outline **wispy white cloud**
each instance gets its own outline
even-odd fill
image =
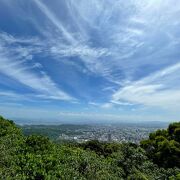
[[[16,100],[21,97],[21,98],[23,97],[18,94],[14,92],[10,91],[0,91],[0,96],[3,97],[3,96],[8,97],[12,99],[14,99],[15,97]]]
[[[35,67],[39,67],[42,65],[36,63],[32,65],[32,66],[25,63],[24,64],[24,59],[27,59],[27,55],[29,57],[32,53],[27,46],[27,48],[19,46],[18,44],[18,49],[20,49],[20,53],[16,54],[17,53],[17,49],[12,47],[9,47],[9,45],[12,45],[12,42],[17,42],[14,37],[6,35],[3,39],[1,35],[0,52],[0,72],[3,73],[30,88],[31,88],[37,92],[42,93],[42,94],[47,96],[47,98],[50,97],[56,97],[56,99],[63,100],[72,100],[73,98],[66,93],[59,89],[58,87],[53,81],[47,74],[38,74],[30,70],[30,69]],[[28,39],[27,42],[29,42]],[[6,43],[8,42],[9,44]]]
[[[34,1],[40,9],[47,17],[58,29],[62,32],[66,39],[67,40],[72,43],[76,43],[76,41],[72,35],[68,31],[59,20],[52,11],[50,11],[48,7],[42,2],[40,1],[42,0],[34,0]]]
[[[88,102],[89,105],[96,106],[100,106],[100,104],[95,102]]]
[[[100,47],[97,48],[89,46],[89,42],[86,40],[89,39],[82,36],[81,37],[81,33],[77,32],[69,32],[68,30],[53,12],[47,7],[45,3],[44,3],[40,0],[34,0],[34,1],[41,10],[54,26],[58,28],[62,34],[59,34],[55,33],[55,36],[52,36],[48,39],[50,48],[50,54],[55,56],[56,57],[69,57],[76,56],[80,58],[84,62],[86,66],[90,71],[94,71],[94,64],[96,67],[96,62],[95,62],[98,58],[103,57],[110,56],[111,54],[110,50],[106,48]],[[62,41],[63,37],[66,41],[67,42]],[[59,36],[62,38],[57,38],[57,36]],[[83,28],[84,27],[79,28],[82,30]],[[85,33],[86,29],[84,29]],[[86,36],[88,36],[87,33]]]
[[[111,109],[113,106],[113,104],[111,103],[105,103],[101,105],[101,108],[107,109]]]
[[[128,103],[141,104],[147,106],[154,106],[162,108],[179,107],[180,105],[180,86],[174,83],[178,82],[179,76],[180,67],[180,63],[177,63],[177,64],[170,66],[155,73],[138,81],[132,82],[115,92],[112,97],[112,101],[117,102],[125,101]]]
[[[15,104],[21,104],[19,103],[23,101],[26,102],[33,102],[37,101],[36,95],[32,94],[33,93],[29,94],[24,94],[13,91],[4,90],[0,90],[0,94],[1,98],[0,100],[1,104],[7,105],[8,104],[12,104],[10,103]]]
[[[64,57],[68,57],[77,56],[81,58],[87,58],[85,57],[92,58],[98,58],[102,56],[109,56],[110,54],[106,48],[91,48],[86,45],[82,45],[70,46],[66,46],[62,44],[58,44],[57,46],[52,46],[51,49],[51,53],[55,55],[56,56]]]
[[[70,66],[71,71],[78,83],[88,86],[87,89],[93,89],[105,97],[91,98],[91,102],[87,103],[87,106],[96,106],[108,110],[114,107],[120,106],[126,108],[140,105],[166,108],[174,105],[179,107],[179,92],[180,88],[179,81],[179,49],[180,41],[179,37],[180,27],[179,15],[180,7],[180,2],[176,0],[149,0],[148,2],[141,0],[128,1],[120,0],[116,1],[96,0],[87,1],[81,0],[76,1],[72,0],[62,1],[54,1],[49,5],[50,1],[36,0],[26,2],[21,1],[10,3],[10,0],[2,0],[6,4],[13,10],[13,4],[20,8],[24,15],[29,7],[33,7],[33,15],[27,11],[27,16],[22,17],[24,24],[25,21],[35,24],[42,36],[36,37],[19,37],[0,32],[0,71],[15,80],[36,92],[36,97],[43,99],[61,99],[73,101],[71,96],[63,91],[60,82],[56,83],[52,76],[45,71],[44,66],[49,70],[51,64],[45,64],[48,62],[59,64],[60,68]],[[82,92],[82,88],[73,86],[71,78],[64,79],[57,79],[67,84],[69,92]],[[99,104],[98,98],[109,100],[103,104]],[[36,55],[45,60],[41,62],[36,62]],[[32,6],[24,6],[25,10],[19,6],[19,2],[24,5],[27,3]],[[64,14],[57,10],[60,4],[63,9]],[[90,97],[92,92],[88,91],[83,93]],[[63,69],[64,76],[70,73]],[[94,87],[97,81],[101,86]],[[98,77],[96,82],[92,82],[96,76]],[[52,62],[53,58],[58,62]],[[83,73],[84,78],[80,77]],[[92,80],[90,76],[94,76]],[[14,12],[18,11],[14,9]]]
[[[154,0],[146,2],[137,0],[139,1],[118,1],[114,2],[98,1],[92,1],[88,2],[88,9],[86,3],[80,0],[78,4],[70,0],[72,6],[75,8],[78,15],[78,19],[82,21],[82,27],[85,28],[84,21],[88,23],[92,29],[95,28],[95,32],[99,33],[97,38],[101,41],[101,39],[109,44],[108,47],[111,53],[110,57],[111,61],[105,60],[98,61],[98,60],[89,63],[89,61],[84,61],[92,72],[98,73],[113,82],[120,82],[121,79],[120,75],[114,76],[114,71],[122,71],[127,78],[131,78],[137,70],[140,67],[147,64],[153,65],[162,64],[170,64],[168,58],[164,58],[158,62],[152,59],[161,59],[164,55],[168,56],[172,53],[171,49],[175,47],[167,36],[168,32],[177,38],[177,34],[171,29],[173,24],[177,21],[177,13],[179,9],[178,3],[177,1],[173,1],[178,6],[174,7],[169,1],[164,2],[160,0],[155,2]]]

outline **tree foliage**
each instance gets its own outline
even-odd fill
[[[180,122],[176,122],[178,123],[174,123],[170,124],[167,130],[158,130],[155,132],[150,134],[148,140],[145,140],[141,142],[141,147],[143,147],[146,151],[149,158],[152,158],[153,162],[157,164],[161,167],[170,168],[176,167],[180,167]]]
[[[93,180],[117,180],[121,179],[136,180],[171,179],[171,180],[180,178],[180,174],[178,161],[179,157],[179,124],[173,124],[169,126],[168,130],[160,130],[150,135],[149,139],[141,143],[142,148],[138,145],[130,143],[118,144],[120,143],[103,143],[96,141],[92,141],[81,144],[57,144],[53,142],[46,137],[37,135],[24,136],[19,128],[11,121],[10,121],[1,117],[0,118],[0,179],[41,180],[45,179],[50,180],[63,179],[70,180],[75,179],[86,180],[84,179]],[[173,159],[174,162],[170,163]],[[162,164],[163,161],[165,165]]]

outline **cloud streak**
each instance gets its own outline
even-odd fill
[[[0,45],[0,72],[12,78],[30,88],[31,88],[37,92],[41,93],[47,97],[53,97],[60,100],[73,100],[73,98],[58,88],[57,86],[47,74],[38,74],[31,71],[31,70],[35,65],[37,68],[37,63],[34,64],[33,67],[28,65],[24,62],[31,54],[31,50],[28,49],[30,48],[19,47],[18,45],[18,50],[20,50],[17,54],[17,52],[16,46],[15,49],[16,52],[14,52],[14,48],[9,49],[8,45],[12,45],[13,42],[18,42],[18,40],[15,40],[15,38],[11,36],[9,37],[6,36],[5,39],[1,38],[2,43]],[[9,44],[7,45],[7,40]]]
[[[77,108],[91,108],[95,107],[100,111],[117,111],[121,109],[127,114],[126,110],[145,108],[157,108],[161,115],[161,109],[165,109],[170,113],[167,109],[180,106],[180,78],[179,50],[180,44],[180,23],[179,19],[180,11],[180,2],[173,0],[150,0],[146,2],[142,0],[126,1],[122,0],[102,1],[95,0],[87,1],[82,0],[52,1],[54,2],[40,0],[26,1],[17,1],[3,0],[0,4],[0,11],[7,21],[6,24],[0,16],[0,72],[2,76],[1,81],[9,78],[9,82],[13,82],[13,85],[6,83],[0,83],[2,91],[7,88],[7,92],[14,92],[20,94],[17,89],[21,87],[24,94],[38,100],[44,100],[49,99],[53,102],[55,106],[59,106],[57,100],[67,101],[65,107],[72,108],[76,108],[68,103],[78,101]],[[1,11],[1,8],[6,8],[6,11]],[[5,12],[12,12],[12,16]]]
[[[180,103],[180,86],[179,86],[173,83],[179,80],[180,63],[177,63],[177,64],[170,66],[155,73],[138,81],[132,82],[120,89],[112,95],[112,100],[118,103],[120,101],[125,101],[137,104],[142,104],[148,106],[156,106],[162,108],[176,107],[176,108],[180,106],[179,101]]]
[[[48,7],[47,9],[47,6],[39,0],[34,0],[34,1],[40,9],[47,17],[63,34],[68,41],[74,44],[75,42],[76,44],[76,40],[73,37],[62,24],[58,19],[49,9]]]

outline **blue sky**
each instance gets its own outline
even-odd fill
[[[100,0],[75,0],[33,0],[29,1],[21,0],[0,0],[0,114],[10,118],[19,118],[39,120],[40,119],[49,120],[78,121],[80,120],[89,121],[93,120],[98,122],[103,120],[118,121],[124,120],[134,121],[143,120],[174,121],[180,119],[180,8],[180,1],[174,0]]]

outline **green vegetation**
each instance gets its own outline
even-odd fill
[[[153,162],[157,164],[162,167],[168,168],[169,167],[171,168],[176,167],[180,167],[180,122],[178,123],[176,123],[170,124],[167,130],[158,130],[155,132],[150,134],[148,140],[145,140],[141,142],[141,147],[145,149],[149,158],[152,158]]]
[[[26,179],[34,179],[39,180],[44,179],[51,180],[62,179],[69,180],[76,179],[81,180],[85,179],[92,180],[117,180],[121,179],[136,180],[149,180],[160,179],[164,180],[168,179],[173,180],[180,179],[180,153],[179,155],[180,149],[180,123],[172,123],[167,130],[159,130],[150,134],[149,139],[141,142],[141,147],[138,145],[130,143],[118,144],[120,143],[103,143],[96,141],[92,141],[82,144],[73,143],[75,144],[66,143],[68,144],[57,144],[53,142],[46,137],[39,135],[24,136],[21,131],[13,122],[0,117],[0,179],[13,179],[17,180]]]
[[[29,135],[35,134],[36,135],[41,135],[49,137],[52,140],[57,140],[60,134],[64,134],[64,133],[68,135],[78,135],[82,134],[82,133],[81,129],[85,130],[88,129],[88,125],[72,125],[68,124],[70,125],[29,125],[21,126],[22,130],[24,135],[28,136]],[[74,131],[77,130],[79,131]]]

